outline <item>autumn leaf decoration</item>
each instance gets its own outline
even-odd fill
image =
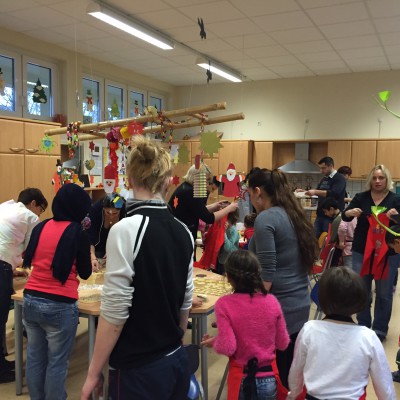
[[[218,153],[219,149],[223,147],[220,142],[221,139],[218,137],[218,133],[215,129],[215,131],[206,131],[201,134],[200,143],[200,149],[205,153],[209,154],[209,155],[212,159],[214,154]]]

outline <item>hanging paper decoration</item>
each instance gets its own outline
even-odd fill
[[[56,194],[61,187],[62,185],[62,179],[61,175],[62,169],[62,165],[60,159],[57,159],[56,168],[56,170],[53,175],[52,183],[54,186],[55,192]]]
[[[142,134],[143,134],[143,132],[144,128],[142,124],[136,121],[133,121],[128,124],[128,131],[131,136]]]
[[[113,192],[114,192],[117,178],[118,176],[118,172],[115,167],[111,164],[109,164],[104,168],[104,172],[103,183],[105,193],[109,194]]]
[[[86,107],[87,111],[93,111],[93,100],[92,96],[91,89],[89,89],[87,90],[86,99]]]
[[[224,185],[223,190],[223,195],[226,197],[235,197],[239,196],[239,184],[242,180],[244,178],[240,175],[237,175],[236,170],[236,169],[233,163],[230,163],[228,166],[226,175],[221,175],[220,180]]]
[[[72,123],[69,123],[67,127],[67,137],[69,153],[69,157],[71,160],[74,156],[76,150],[79,146],[79,141],[78,134],[79,130],[80,122],[76,122]]]
[[[55,145],[54,139],[53,139],[47,135],[45,135],[44,138],[42,138],[39,146],[41,150],[42,150],[49,154],[54,147]]]
[[[34,91],[32,96],[33,102],[38,103],[44,104],[47,103],[47,97],[39,79],[38,78],[36,86],[34,87]]]
[[[134,103],[134,115],[137,116],[139,115],[139,111],[138,100],[135,100]]]
[[[204,169],[205,168],[202,164],[199,169],[195,171],[193,186],[193,197],[196,198],[206,198],[207,196],[207,175]]]
[[[172,179],[172,182],[171,183],[176,186],[178,186],[180,182],[180,180],[179,176],[175,175],[174,175]]]
[[[178,207],[179,201],[177,196],[175,196],[173,200],[173,207],[176,209]]]
[[[117,100],[115,97],[111,106],[111,111],[110,113],[111,117],[115,118],[119,118],[120,116],[120,111],[118,105]]]
[[[398,114],[389,109],[388,104],[387,104],[389,99],[391,95],[391,91],[383,91],[378,93],[378,97],[375,97],[375,101],[377,102],[380,107],[384,109],[397,118],[400,118],[400,114]]]
[[[180,163],[188,163],[190,160],[189,154],[189,150],[186,146],[185,144],[181,144],[178,149],[178,159]]]
[[[149,114],[153,116],[153,117],[157,116],[158,112],[157,108],[154,106],[149,105],[144,108],[144,113],[145,115],[149,115]]]
[[[4,91],[4,82],[2,69],[0,67],[0,95],[4,96],[5,92]]]
[[[218,153],[219,149],[223,147],[221,143],[220,144],[221,138],[218,137],[218,133],[215,129],[215,131],[206,131],[201,133],[200,140],[200,149],[205,153],[207,153],[212,159],[214,154]]]
[[[92,159],[88,160],[86,160],[85,163],[85,167],[89,172],[90,175],[90,171],[95,167],[95,161]]]
[[[114,127],[110,129],[106,136],[107,141],[111,143],[117,143],[122,137],[120,133],[120,127]]]

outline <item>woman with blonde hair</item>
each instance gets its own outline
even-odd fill
[[[196,173],[195,165],[192,165],[188,170],[185,176],[183,177],[184,181],[173,193],[169,201],[169,206],[174,216],[186,225],[192,233],[194,239],[196,239],[200,219],[207,224],[212,224],[216,221],[220,220],[231,212],[234,212],[238,207],[237,202],[229,203],[225,201],[221,201],[207,205],[207,197],[197,198],[193,197],[193,186]],[[206,175],[209,185],[213,184],[213,177],[211,169],[205,164],[201,165]]]
[[[104,366],[109,360],[109,398],[134,399],[187,399],[190,377],[186,352],[182,347],[182,339],[187,326],[188,317],[192,302],[193,284],[193,238],[186,226],[172,216],[164,200],[172,173],[172,167],[169,153],[158,143],[139,137],[134,140],[127,164],[127,172],[134,196],[126,204],[127,216],[111,227],[106,246],[107,264],[94,353],[80,399],[89,399],[93,390],[101,385],[101,374]]]
[[[303,209],[291,190],[285,174],[281,170],[256,169],[249,175],[248,182],[249,192],[251,201],[258,214],[254,224],[254,233],[249,245],[249,250],[256,254],[262,268],[262,278],[266,289],[276,296],[281,305],[291,340],[288,348],[284,351],[277,351],[277,365],[282,383],[287,387],[287,379],[292,360],[295,340],[304,323],[308,321],[310,308],[310,298],[308,288],[308,275],[315,260],[317,249],[317,244],[312,225],[306,216]]]
[[[342,213],[342,220],[349,222],[355,217],[358,219],[354,234],[352,246],[353,269],[363,276],[370,294],[370,302],[365,309],[357,314],[358,324],[371,328],[375,331],[382,342],[386,337],[391,316],[393,297],[393,285],[400,260],[400,256],[387,248],[384,237],[385,230],[381,229],[371,215],[371,207],[376,206],[386,207],[386,215],[390,218],[400,212],[400,196],[390,191],[394,187],[390,172],[384,165],[380,164],[373,167],[367,178],[365,191],[356,194],[347,208]],[[371,307],[372,299],[371,286],[375,278],[376,293],[373,323],[371,316]],[[378,258],[378,252],[382,263],[381,267],[382,275],[372,272],[374,260]],[[382,239],[376,238],[373,243],[368,239],[380,232]]]

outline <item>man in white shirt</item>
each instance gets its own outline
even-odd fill
[[[40,190],[35,188],[27,188],[20,193],[17,202],[10,200],[0,204],[0,384],[10,382],[15,380],[15,363],[11,361],[6,360],[5,355],[4,343],[6,326],[13,289],[13,272],[17,266],[21,265],[23,253],[28,245],[32,230],[38,224],[40,215],[47,207],[48,203]]]

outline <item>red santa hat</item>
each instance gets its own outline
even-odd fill
[[[108,180],[117,178],[116,177],[116,170],[114,166],[110,164],[108,164],[104,169],[104,179]]]
[[[233,163],[230,163],[228,166],[227,171],[230,170],[236,170],[236,169]]]

